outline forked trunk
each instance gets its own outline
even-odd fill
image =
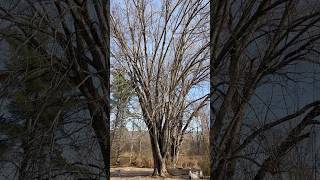
[[[155,137],[153,133],[150,133],[150,138],[152,150],[153,158],[154,163],[153,164],[154,169],[153,174],[153,176],[158,176],[165,177],[169,175],[167,170],[166,163],[166,152],[160,152],[160,144],[158,144],[158,140],[157,142],[154,137]]]
[[[158,176],[165,177],[169,175],[167,170],[166,163],[165,159],[163,158],[159,159],[161,158],[154,158],[154,168],[152,176]]]

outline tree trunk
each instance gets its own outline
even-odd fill
[[[130,153],[129,162],[130,166],[132,163],[133,149],[133,145],[134,141],[133,143],[134,139],[134,125],[132,122],[132,131],[130,143]]]
[[[153,156],[154,164],[154,168],[152,176],[159,176],[164,177],[168,176],[168,173],[166,165],[166,159],[159,156],[155,154],[154,149],[153,151]]]
[[[164,177],[168,176],[168,172],[167,170],[166,163],[165,159],[161,158],[155,158],[154,161],[154,166],[157,168],[154,168],[153,175],[154,176],[159,176]]]
[[[110,130],[109,123],[107,122],[109,119],[107,107],[103,108],[95,106],[91,104],[89,104],[90,113],[93,119],[92,127],[94,131],[99,144],[101,153],[103,158],[104,166],[103,170],[104,169],[105,176],[108,180],[110,176],[110,174],[109,170],[110,168],[110,151],[109,153],[110,145]]]
[[[151,144],[153,157],[154,164],[153,165],[154,169],[153,174],[153,176],[158,176],[165,177],[169,174],[168,173],[166,165],[166,156],[167,152],[166,151],[162,151],[161,153],[160,147],[163,147],[163,144],[160,144],[164,141],[158,141],[157,139],[158,137],[151,131],[149,131]]]
[[[179,140],[175,139],[174,139],[171,145],[170,151],[171,163],[173,164],[173,168],[176,168],[176,165],[178,161],[179,157],[180,147],[181,143],[177,142]]]

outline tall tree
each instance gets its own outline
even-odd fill
[[[126,1],[118,6],[115,6],[111,17],[112,55],[119,66],[126,70],[127,75],[132,83],[140,104],[144,120],[149,132],[153,154],[154,164],[154,175],[167,176],[166,159],[169,153],[170,143],[171,136],[176,126],[187,127],[192,119],[196,114],[206,103],[206,96],[194,98],[190,96],[190,92],[208,78],[209,70],[208,62],[209,54],[208,55],[209,40],[208,15],[209,1],[205,0],[196,0],[184,1],[178,0],[148,1],[144,0],[134,1]],[[191,106],[195,106],[191,113],[187,113]],[[180,114],[185,114],[183,122]]]

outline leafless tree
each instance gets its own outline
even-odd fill
[[[32,0],[15,0],[13,1],[0,1],[0,13],[1,25],[0,34],[1,38],[11,38],[20,42],[22,46],[26,46],[35,50],[40,54],[43,60],[51,63],[51,67],[57,73],[63,74],[68,81],[73,84],[75,91],[81,92],[81,96],[85,98],[87,107],[91,117],[91,125],[95,133],[96,138],[99,143],[102,157],[103,156],[105,176],[109,178],[109,165],[110,160],[109,151],[110,147],[109,128],[109,46],[109,0],[96,0],[92,1],[78,0],[56,0],[52,1]]]
[[[190,117],[190,113],[197,112],[197,113],[192,116],[195,123],[200,123],[203,125],[204,122],[199,122],[205,120],[200,117],[201,115],[203,116],[203,110],[208,107],[207,106],[203,106],[202,105],[200,109],[193,109],[199,107],[197,103],[187,111],[186,111],[177,118],[178,124],[177,122],[177,126],[173,127],[171,134],[170,145],[170,157],[174,167],[175,168],[178,161],[181,148],[185,135],[188,131],[188,128],[190,128],[191,120],[192,119],[185,119],[185,117],[189,118]],[[191,130],[189,129],[189,131],[195,131],[194,126]],[[186,126],[185,123],[189,123]],[[200,147],[201,146],[197,147],[200,148]],[[202,126],[201,129],[203,128]]]
[[[117,64],[127,70],[127,76],[133,84],[134,88],[139,100],[145,122],[149,131],[153,153],[154,165],[154,175],[167,176],[166,159],[169,153],[170,140],[171,136],[174,131],[176,126],[181,126],[180,130],[187,128],[190,122],[200,109],[205,106],[208,96],[193,98],[189,96],[190,91],[200,85],[208,78],[209,70],[208,62],[209,32],[208,24],[209,22],[208,15],[209,1],[203,0],[192,0],[188,1],[178,0],[148,1],[144,0],[134,1],[130,1],[126,0],[121,4],[112,7],[113,11],[111,17],[111,44],[112,50],[111,55]],[[194,106],[192,113],[187,113],[192,106]],[[185,118],[180,118],[183,113]]]
[[[301,71],[303,64],[310,68],[314,64],[319,63],[319,59],[314,57],[319,55],[320,29],[319,31],[320,20],[319,1],[279,0],[261,0],[257,1],[249,0],[242,1],[238,0],[227,1],[219,0],[212,0],[211,5],[211,59],[210,63],[211,89],[211,130],[210,134],[211,148],[211,179],[232,179],[236,171],[239,160],[245,160],[255,165],[253,179],[264,179],[269,174],[280,174],[279,164],[288,151],[310,135],[310,127],[320,122],[314,119],[320,115],[320,106],[319,101],[311,102],[303,107],[299,107],[284,115],[278,115],[271,118],[267,116],[263,124],[256,124],[262,119],[257,119],[247,122],[248,112],[256,110],[254,100],[259,98],[259,90],[266,88],[272,89],[272,85],[290,89],[289,83],[298,84],[300,79],[306,75],[307,71]],[[293,126],[288,132],[278,139],[280,142],[276,143],[269,153],[266,149],[260,156],[253,157],[244,153],[246,149],[253,147],[260,150],[261,144],[256,142],[263,134],[288,122],[293,122]],[[264,104],[268,114],[272,113],[269,102]],[[273,100],[271,94],[269,101]],[[245,130],[249,126],[251,130]],[[293,67],[297,67],[298,71]]]

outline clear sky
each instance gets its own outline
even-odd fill
[[[187,94],[189,100],[192,100],[197,99],[204,96],[205,95],[209,93],[210,89],[209,82],[205,82],[207,83],[202,83],[202,84],[198,86],[193,88],[189,93],[188,96]],[[111,10],[112,8],[112,7],[121,6],[119,7],[124,8],[125,4],[125,0],[122,0],[118,1],[111,1]],[[161,4],[161,1],[157,0],[151,0],[151,2],[153,6],[153,10],[160,8]],[[153,49],[149,43],[148,48],[149,50]],[[170,36],[170,32],[168,32],[167,36]],[[168,58],[168,61],[172,59],[170,58]],[[131,125],[128,126],[131,127]],[[153,52],[148,52],[151,53]],[[209,35],[208,36],[209,38]]]

